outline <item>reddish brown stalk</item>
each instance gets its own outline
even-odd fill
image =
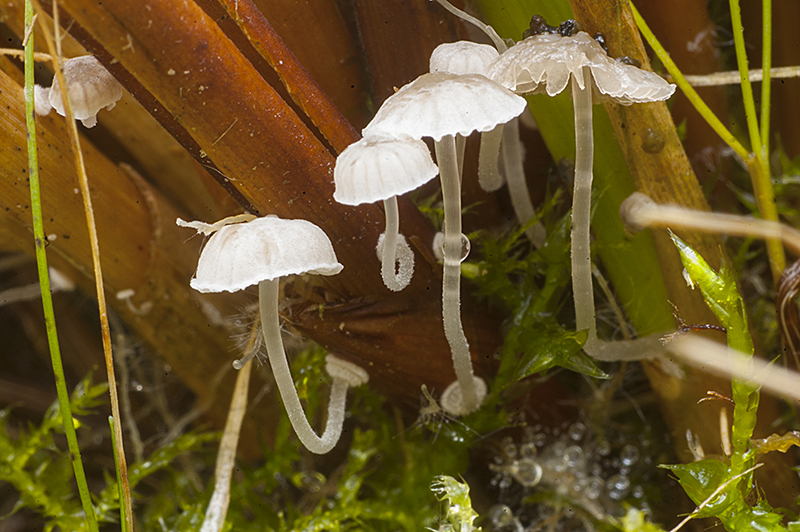
[[[358,140],[360,136],[307,71],[273,28],[269,22],[251,0],[219,0],[258,53],[262,56],[277,73],[292,99],[313,122],[338,154],[342,152],[348,145]]]

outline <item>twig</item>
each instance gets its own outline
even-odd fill
[[[240,431],[247,404],[247,396],[252,364],[250,360],[238,373],[236,383],[228,417],[219,448],[215,472],[215,488],[209,503],[204,521],[200,530],[202,532],[219,532],[223,528],[230,499],[230,485]]]
[[[692,86],[697,87],[730,85],[740,83],[740,75],[739,71],[724,71],[702,75],[685,75],[684,78]],[[769,77],[773,79],[779,79],[800,77],[800,66],[791,66],[787,67],[777,67],[769,69]],[[750,80],[754,82],[762,81],[765,77],[765,70],[761,69],[750,69],[748,73]],[[671,76],[667,79],[672,82]],[[762,126],[764,122],[762,117]]]
[[[96,224],[82,150],[69,96],[69,91],[65,90],[62,94],[67,128],[70,138],[84,204],[93,262],[102,338],[112,415],[115,420],[121,419],[116,383],[109,324],[105,296]],[[54,0],[52,5],[53,35],[45,23],[39,21],[51,56],[55,58],[55,73],[61,87],[68,87],[64,74],[63,57],[61,50],[62,39],[59,18],[58,3]],[[120,505],[124,510],[128,531],[133,532],[132,508],[125,455],[121,427],[119,423],[114,423],[117,463],[120,475],[123,497]],[[39,13],[43,11],[38,0],[31,0]]]

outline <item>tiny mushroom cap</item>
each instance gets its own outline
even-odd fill
[[[409,137],[394,138],[382,135],[376,135],[363,138],[347,147],[338,157],[334,171],[335,190],[334,198],[337,202],[348,205],[355,205],[374,202],[401,195],[417,188],[438,175],[438,167],[434,164],[427,146],[423,141]]]
[[[340,379],[346,382],[349,387],[356,387],[367,383],[369,379],[368,373],[362,368],[350,362],[349,362],[330,354],[326,356],[326,363],[325,367],[328,374],[335,379]]]
[[[489,65],[499,57],[499,53],[493,46],[466,41],[459,41],[452,43],[445,43],[438,46],[432,53],[430,59],[430,72],[443,72],[462,75],[467,74],[480,74],[485,75]]]
[[[570,36],[547,33],[540,34],[524,39],[507,50],[488,68],[487,75],[498,83],[517,93],[545,93],[552,96],[564,91],[572,74],[582,90],[587,87],[582,67],[590,67],[597,93],[623,105],[667,100],[674,92],[676,87],[654,73],[610,58],[600,44],[585,32],[579,32]]]
[[[227,225],[212,235],[201,253],[196,274],[190,283],[193,288],[201,292],[239,291],[258,283],[288,275],[308,273],[324,275],[336,275],[344,267],[337,261],[331,242],[321,228],[305,220],[284,220],[272,215],[246,222]]]
[[[88,55],[69,59],[64,62],[64,74],[72,107],[74,118],[82,121],[83,125],[90,128],[96,125],[96,115],[104,107],[111,111],[123,94],[122,86],[117,81],[94,56]],[[54,77],[53,83],[49,95],[49,103],[60,115],[65,116],[65,111],[58,77]]]
[[[525,100],[484,76],[477,74],[460,75],[440,72],[423,75],[403,87],[385,101],[373,119],[363,132],[364,136],[385,135],[396,137],[404,135],[417,139],[430,136],[437,142],[445,136],[460,134],[466,137],[475,131],[483,132],[492,130],[495,126],[509,121],[522,113],[526,104]]]

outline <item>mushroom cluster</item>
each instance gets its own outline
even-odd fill
[[[412,181],[407,172],[409,167],[405,165],[402,171],[392,175],[404,174],[408,191],[430,179],[426,159],[417,153],[424,137],[433,138],[441,185],[444,211],[443,317],[445,334],[450,346],[457,380],[445,393],[452,398],[453,414],[465,414],[478,409],[486,393],[485,383],[474,375],[468,342],[464,333],[460,313],[460,265],[469,251],[469,242],[461,230],[461,166],[457,139],[475,132],[490,132],[521,114],[525,107],[525,100],[482,75],[468,72],[460,74],[442,71],[434,71],[423,75],[403,87],[385,101],[363,132],[363,146],[389,146],[398,150],[400,141],[408,144],[400,158],[415,161],[417,181]],[[348,196],[347,186],[355,180],[379,180],[373,177],[384,173],[375,169],[372,175],[364,172],[368,168],[377,168],[373,154],[363,155],[370,166],[356,164],[351,157],[355,152],[345,152],[340,157],[335,168],[336,198]],[[387,234],[383,254],[384,280],[391,279],[392,270],[387,276],[387,258],[392,269],[394,265],[388,243],[390,242],[389,211],[387,206]],[[482,69],[483,62],[479,60],[474,68]],[[474,67],[463,65],[464,72]]]

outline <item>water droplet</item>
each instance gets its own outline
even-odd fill
[[[498,504],[493,506],[489,509],[488,516],[495,528],[501,528],[512,524],[515,519],[511,509],[506,505]]]
[[[502,451],[508,458],[515,458],[517,455],[517,448],[513,441],[511,437],[506,437],[501,441],[501,445]]]
[[[630,481],[628,477],[624,475],[619,474],[613,476],[606,481],[606,487],[609,497],[615,500],[620,500],[627,496],[630,485]]]
[[[592,500],[599,498],[602,492],[605,483],[604,483],[603,479],[597,476],[593,476],[588,480],[585,491],[586,497]]]
[[[532,487],[538,484],[542,476],[542,469],[540,465],[531,459],[523,459],[515,462],[512,474],[517,482],[527,487]]]
[[[604,443],[599,444],[597,448],[597,453],[601,456],[608,456],[610,453],[610,445],[606,442],[602,442]]]
[[[620,451],[620,458],[623,464],[627,466],[631,466],[637,462],[639,458],[639,451],[635,446],[631,445],[627,445]]]
[[[576,422],[569,427],[568,432],[570,438],[575,441],[578,441],[583,438],[586,430],[586,426],[580,422]]]
[[[666,142],[664,136],[658,131],[648,128],[642,139],[642,149],[647,153],[652,154],[656,154],[663,150]]]
[[[522,458],[535,459],[537,455],[537,450],[535,444],[529,442],[521,445],[520,448],[520,454]]]
[[[471,248],[471,244],[467,236],[462,233],[461,236],[461,256],[460,260],[463,262],[468,256],[470,252]]]
[[[640,498],[644,497],[644,490],[642,486],[640,485],[636,485],[638,486],[635,486],[632,492],[633,496],[636,498]]]
[[[579,446],[569,446],[566,450],[563,456],[565,463],[570,467],[577,467],[582,463],[584,458],[583,451]]]
[[[537,433],[532,439],[532,443],[537,447],[542,447],[545,445],[547,437],[544,433]]]

